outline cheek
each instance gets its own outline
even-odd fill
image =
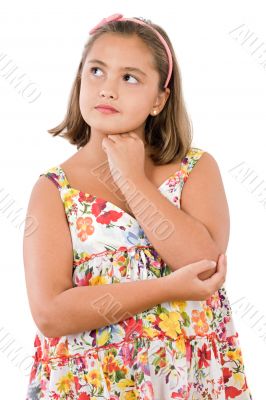
[[[89,120],[90,107],[86,92],[87,91],[80,91],[79,100],[79,106],[80,112],[84,120],[89,124],[90,121]]]
[[[85,102],[86,104],[86,102],[84,98],[84,94],[81,88],[79,98],[79,105],[81,113],[84,119]]]
[[[130,106],[127,106],[127,110],[128,114],[130,114],[134,120],[135,120],[139,123],[141,123],[146,120],[150,112],[151,108],[150,104],[145,100],[142,99],[141,101],[140,98],[137,102],[133,102]]]
[[[122,101],[122,108],[126,108],[129,112],[132,111],[139,114],[143,116],[147,113],[148,113],[151,107],[150,108],[151,101],[145,93],[134,93],[132,90],[129,96],[128,93],[125,93],[125,100],[124,106]]]
[[[87,86],[86,88],[86,84],[81,84],[80,92],[79,97],[79,104],[81,113],[86,115],[90,109],[91,108],[94,106],[91,94],[91,90],[88,90]]]
[[[84,102],[88,99],[89,91],[85,82],[83,82],[81,83],[80,92],[80,102]]]

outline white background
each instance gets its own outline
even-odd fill
[[[230,209],[231,227],[228,255],[227,289],[242,350],[248,384],[255,400],[264,399],[266,344],[265,276],[266,171],[265,165],[266,125],[265,107],[266,99],[266,43],[265,13],[263,1],[176,1],[150,2],[136,1],[66,2],[12,1],[2,3],[0,14],[0,88],[1,130],[0,162],[1,180],[0,184],[1,268],[0,372],[1,380],[1,399],[25,399],[35,332],[35,327],[29,308],[25,283],[22,251],[24,220],[32,187],[42,172],[51,166],[59,164],[76,152],[76,148],[59,137],[54,138],[46,131],[61,122],[65,114],[69,93],[89,30],[103,18],[118,12],[128,17],[141,16],[161,25],[167,32],[174,46],[181,71],[185,99],[188,111],[193,124],[194,137],[193,144],[212,154],[218,162],[222,176]],[[1,71],[5,64],[1,59],[10,60],[10,66],[17,66],[19,75],[25,73],[25,80],[34,83],[36,100],[29,96],[30,90],[21,94],[4,75],[6,71]],[[4,332],[13,344],[3,352]],[[21,348],[21,356],[13,361],[15,349]],[[20,226],[12,221],[15,212],[19,214]],[[4,205],[12,203],[9,210],[4,211]]]

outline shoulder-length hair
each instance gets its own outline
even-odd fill
[[[155,116],[149,115],[146,120],[145,127],[145,140],[151,151],[150,156],[156,165],[167,164],[173,161],[182,160],[190,149],[192,141],[192,126],[186,109],[182,92],[181,81],[181,75],[173,47],[167,34],[161,27],[143,18],[136,18],[142,20],[157,30],[163,37],[166,41],[172,54],[173,64],[173,70],[168,86],[170,90],[170,94],[163,108],[159,114]],[[148,47],[153,55],[154,64],[159,74],[159,91],[164,91],[164,86],[168,72],[168,58],[164,46],[154,31],[146,26],[130,21],[112,21],[97,29],[97,31],[89,38],[84,47],[81,59],[71,90],[66,114],[64,119],[59,125],[47,131],[54,136],[59,134],[66,139],[78,149],[86,145],[90,139],[91,128],[82,117],[79,104],[79,99],[81,80],[81,75],[86,58],[94,42],[104,33],[116,33],[120,35],[127,36],[136,34]]]

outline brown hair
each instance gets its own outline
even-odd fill
[[[171,91],[162,111],[156,116],[149,115],[146,120],[145,129],[145,140],[151,150],[150,156],[157,165],[169,163],[178,160],[182,160],[189,150],[191,146],[192,138],[192,127],[185,106],[182,92],[181,81],[181,77],[174,50],[166,33],[161,27],[143,18],[136,18],[142,20],[157,30],[163,37],[166,41],[171,51],[173,62],[173,70],[168,86]],[[91,128],[82,117],[79,106],[80,80],[82,71],[87,55],[95,41],[104,33],[115,33],[128,36],[136,34],[146,44],[153,54],[155,66],[160,76],[159,83],[159,90],[164,91],[164,86],[168,72],[168,59],[164,46],[154,31],[146,26],[141,25],[132,21],[111,21],[98,29],[88,40],[84,47],[81,59],[71,91],[65,118],[59,125],[47,131],[54,136],[60,134],[72,144],[77,145],[77,149],[86,145],[90,138]]]

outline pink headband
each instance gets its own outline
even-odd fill
[[[116,13],[106,18],[104,18],[93,28],[89,31],[90,35],[94,33],[97,29],[109,22],[114,21],[127,21],[125,20],[133,21],[139,24],[148,26],[151,29],[157,34],[160,40],[163,44],[165,48],[168,57],[169,67],[168,75],[164,87],[165,88],[167,87],[172,73],[172,57],[171,52],[165,40],[159,32],[151,26],[140,20],[133,18],[123,18],[123,14]]]

